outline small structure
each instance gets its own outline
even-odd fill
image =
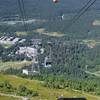
[[[38,58],[38,50],[35,48],[30,48],[28,52],[28,49],[24,48],[23,47],[21,53],[25,52],[28,57],[31,57],[32,61],[32,66],[30,70],[24,69],[23,70],[23,74],[30,75],[39,75],[40,73],[39,63]],[[29,53],[29,51],[30,51],[30,52]]]
[[[14,44],[19,41],[19,38],[14,38],[16,39],[13,39],[12,43]]]
[[[29,98],[25,97],[24,96],[23,100],[31,100]]]
[[[22,39],[21,41],[20,38],[16,37],[15,39],[14,37],[7,37],[7,36],[2,36],[2,37],[0,37],[0,44],[10,44],[10,45],[13,45],[19,42],[19,43],[22,43],[26,41],[26,39]],[[20,40],[20,41],[19,41]]]
[[[62,20],[64,20],[65,15],[63,14],[61,17]]]
[[[33,45],[38,45],[42,43],[42,39],[33,39],[31,40]]]
[[[40,50],[40,54],[43,54],[44,52],[44,48],[41,48]]]
[[[21,43],[22,43],[26,41],[26,39],[23,39],[18,42]]]
[[[22,72],[23,74],[28,75],[29,75],[29,71],[27,69],[23,69]]]
[[[29,71],[28,69],[23,69],[22,72],[22,74],[29,75],[39,75],[40,73],[41,72],[35,70],[31,71],[33,70]]]
[[[47,57],[45,57],[44,63],[44,67],[48,68],[51,67],[52,67],[52,63],[51,58]]]
[[[48,56],[45,57],[44,63],[44,67],[48,68],[51,67],[52,67],[52,43],[50,42],[48,42],[48,46],[49,50],[48,49],[49,53]]]
[[[36,48],[30,47],[20,47],[18,51],[16,51],[16,54],[20,54],[19,55],[23,54],[30,58],[35,57],[37,54],[38,53]]]
[[[40,71],[38,58],[37,56],[33,58],[32,63],[31,75],[39,75],[40,73]]]

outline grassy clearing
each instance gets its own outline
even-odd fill
[[[16,35],[19,36],[26,36],[30,34],[37,33],[49,36],[54,37],[61,37],[65,36],[63,33],[59,32],[49,32],[46,30],[44,29],[46,28],[40,28],[35,30],[34,30],[30,32],[16,32]]]
[[[89,71],[93,73],[100,71],[100,65],[95,65],[95,67],[93,68],[88,68],[88,72]]]
[[[2,71],[6,70],[10,68],[17,69],[19,69],[23,67],[31,64],[31,61],[21,61],[17,62],[19,61],[11,62],[13,61],[8,62],[4,62],[0,61],[0,71]]]
[[[82,93],[78,91],[69,90],[59,89],[52,89],[41,86],[40,81],[35,80],[31,80],[25,79],[19,77],[8,75],[6,75],[0,74],[0,82],[6,81],[5,80],[10,82],[13,86],[14,87],[18,88],[20,84],[21,85],[24,85],[28,87],[29,89],[37,91],[39,94],[39,96],[31,98],[31,100],[56,100],[57,97],[62,97],[60,96],[65,97],[86,97],[87,99],[88,100],[100,100],[100,97],[95,96],[84,93]],[[4,100],[5,99],[0,99],[0,100]]]
[[[9,43],[5,44],[3,44],[1,45],[5,48],[9,48],[12,47],[13,44],[7,44]]]
[[[0,96],[0,100],[22,100],[17,98],[12,97],[4,96]]]
[[[19,36],[25,36],[29,34],[28,32],[16,32],[16,35]]]
[[[83,40],[83,43],[87,45],[88,47],[93,48],[97,45],[100,45],[100,40]]]
[[[92,24],[94,26],[100,26],[100,20],[94,20]]]
[[[34,30],[34,32],[38,32],[37,33],[49,36],[56,37],[63,37],[65,35],[60,32],[49,32],[44,29],[45,28],[41,28],[39,29]]]

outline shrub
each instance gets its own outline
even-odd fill
[[[38,93],[35,91],[33,91],[29,89],[25,86],[24,85],[20,85],[18,89],[18,90],[17,94],[21,96],[28,96],[33,97],[34,96],[38,96]]]

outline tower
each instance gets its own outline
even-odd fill
[[[38,56],[36,56],[32,58],[32,66],[31,71],[32,75],[35,75],[40,74],[40,70],[39,65]]]
[[[47,67],[52,67],[52,43],[50,42],[48,42],[48,46],[49,50],[48,49],[49,52],[47,56],[45,58],[44,63],[44,67],[49,68]]]
[[[40,39],[32,39],[32,41],[34,49],[34,53],[32,57],[32,61],[31,74],[34,75],[40,75],[40,72],[39,61],[38,57],[39,53],[38,54],[39,47],[40,43],[41,45],[42,40]]]

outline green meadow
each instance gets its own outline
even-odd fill
[[[9,82],[13,87],[17,88],[21,85],[23,85],[30,89],[34,91],[37,91],[39,95],[31,98],[31,100],[55,100],[59,97],[84,97],[88,99],[86,100],[100,100],[100,97],[93,95],[88,94],[86,93],[82,93],[79,91],[64,89],[56,89],[44,87],[40,84],[43,83],[37,80],[30,80],[18,77],[17,76],[7,75],[0,74],[0,83],[4,82],[5,81],[9,81]],[[0,96],[0,100],[20,100],[17,98],[18,99],[8,96]],[[2,91],[1,92],[2,94]]]

